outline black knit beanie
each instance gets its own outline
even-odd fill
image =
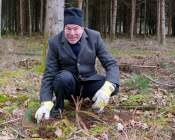
[[[77,8],[76,8],[70,7],[72,8],[65,8],[64,13],[64,25],[71,24],[75,24],[81,26],[83,26],[83,13],[81,9]]]

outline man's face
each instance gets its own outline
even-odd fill
[[[76,44],[80,39],[83,33],[84,29],[84,28],[78,25],[72,24],[69,24],[65,25],[64,31],[65,35],[65,37],[68,41],[70,44]]]

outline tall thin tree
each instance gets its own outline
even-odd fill
[[[43,20],[44,14],[43,16],[44,10],[44,0],[40,0],[40,31],[42,34],[43,30]]]
[[[81,10],[83,6],[83,0],[78,0],[78,6]]]
[[[2,18],[1,20],[2,16],[1,14],[2,12],[2,0],[0,0],[0,39],[2,37],[1,34],[1,29],[2,31],[1,24]]]
[[[60,32],[63,28],[64,12],[64,0],[47,0],[46,10],[46,14],[45,29],[45,33],[48,33],[50,35],[54,35]]]
[[[157,0],[157,41],[160,42],[160,0]]]
[[[146,20],[147,16],[147,13],[146,15],[147,11],[147,0],[144,0],[144,35],[146,35],[147,29],[146,25],[147,27],[146,22],[147,18]]]
[[[160,28],[161,26],[160,33],[160,43],[163,45],[165,45],[166,41],[165,43],[165,36],[166,32],[165,25],[165,0],[160,0]]]
[[[133,40],[134,36],[134,28],[135,22],[136,8],[136,0],[132,0],[132,13],[131,11],[132,14],[130,28],[130,39]]]
[[[85,26],[88,27],[89,21],[89,0],[85,0],[84,2],[85,8]]]
[[[115,36],[116,28],[116,23],[117,9],[117,0],[111,0],[110,3],[110,37],[112,40]]]
[[[24,22],[23,9],[23,0],[20,0],[20,28],[21,36],[25,35],[24,34]]]
[[[32,28],[31,15],[32,17],[31,8],[31,0],[28,0],[28,9],[30,10],[28,10],[29,24],[29,34],[31,37],[32,32]]]
[[[113,24],[113,0],[111,0],[109,1],[110,5],[110,24],[109,28],[110,26],[110,30],[109,34],[111,39],[114,38],[111,36],[113,36],[112,32],[113,26],[112,28]]]
[[[116,34],[116,26],[117,12],[117,0],[113,0],[113,10],[112,14],[113,12],[112,17],[112,38],[116,36],[115,32]]]
[[[168,7],[168,35],[170,36],[172,33],[172,15],[173,17],[172,10],[172,2],[173,4],[172,0],[169,0],[168,5],[169,9]]]

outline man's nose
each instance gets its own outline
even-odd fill
[[[70,30],[70,34],[75,34],[75,31],[74,30]]]

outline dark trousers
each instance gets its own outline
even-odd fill
[[[102,87],[105,81],[105,77],[103,75],[101,80],[85,81],[81,81],[70,72],[65,70],[63,70],[55,76],[55,79],[53,83],[53,87],[56,98],[55,108],[58,109],[58,108],[62,110],[64,109],[64,99],[68,99],[69,101],[73,101],[71,96],[72,94],[75,98],[76,100],[76,96],[79,96],[83,98],[89,97],[88,98],[92,99],[92,98],[97,91]],[[114,91],[115,93],[118,92],[118,87],[117,90]]]

